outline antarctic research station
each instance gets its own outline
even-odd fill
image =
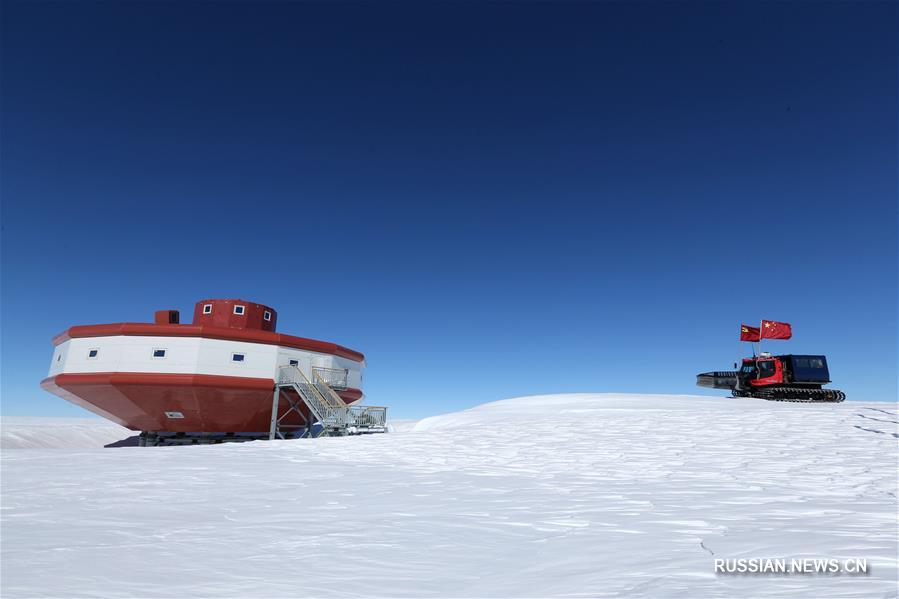
[[[363,398],[362,377],[365,362],[363,354],[337,344],[276,333],[277,312],[271,307],[238,299],[210,299],[196,302],[192,324],[181,324],[178,310],[157,310],[153,323],[117,323],[71,327],[53,339],[54,351],[48,377],[40,385],[48,391],[130,429],[140,432],[140,444],[146,446],[360,434],[386,432],[386,407],[355,405]]]

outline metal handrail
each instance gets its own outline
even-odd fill
[[[280,366],[277,381],[278,386],[287,385],[294,387],[318,420],[324,426],[344,428],[350,426],[371,429],[381,428],[386,430],[386,406],[348,406],[339,395],[331,388],[320,374],[313,369],[311,381],[296,365]]]
[[[323,425],[342,425],[347,419],[346,405],[332,405],[318,387],[310,381],[300,369],[293,365],[280,367],[278,381],[279,385],[287,384],[294,386],[307,402],[310,408]]]
[[[348,407],[341,397],[331,388],[315,369],[313,369],[313,379],[315,387],[324,397],[329,398],[337,405],[347,409],[347,425],[351,426],[375,428],[382,428],[386,427],[386,412],[387,408],[382,406],[352,406]]]
[[[387,408],[380,406],[351,406],[348,413],[350,425],[359,427],[378,428],[386,428],[386,416]]]
[[[346,408],[347,405],[344,401],[329,385],[317,371],[313,368],[312,372],[314,385],[320,394],[334,406]]]
[[[319,375],[322,380],[331,388],[343,390],[348,388],[348,377],[349,369],[342,369],[318,367],[312,367],[312,372]]]

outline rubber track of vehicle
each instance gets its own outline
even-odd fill
[[[815,396],[819,396],[819,398],[801,397],[790,397],[795,394],[798,390],[789,388],[771,388],[766,390],[766,393],[751,394],[746,392],[733,392],[734,397],[749,397],[758,398],[770,401],[801,403],[842,403],[846,398],[845,393],[841,391],[832,389],[812,389],[801,392]],[[831,399],[826,396],[834,394],[835,398]]]

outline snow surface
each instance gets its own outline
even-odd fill
[[[493,597],[616,596],[897,597],[897,405],[851,402],[835,405],[807,405],[706,397],[581,394],[512,399],[423,420],[388,434],[358,437],[164,448],[2,450],[2,597],[286,597],[290,596]],[[868,558],[869,575],[714,575],[714,558]]]
[[[34,417],[2,417],[0,421],[0,449],[51,448],[100,448],[133,436],[137,433],[107,420],[96,418],[56,418]]]

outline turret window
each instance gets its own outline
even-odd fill
[[[166,356],[166,349],[154,349],[152,354],[153,358],[165,358]]]
[[[245,306],[241,305],[235,305],[233,309],[233,313],[236,315],[243,315],[245,312]]]
[[[292,366],[298,366],[300,361],[292,359],[290,360],[289,361],[289,365]]]
[[[241,353],[233,353],[232,356],[232,361],[235,362],[243,362],[245,359],[245,354]]]
[[[272,315],[271,311],[267,310],[265,310],[263,314],[263,317],[265,321],[271,321],[272,317]]]
[[[94,349],[90,349],[88,353],[88,359],[96,359],[98,356],[99,350],[95,348]]]
[[[205,304],[203,307],[202,313],[205,314],[210,314],[212,313],[213,305],[211,304]]]

